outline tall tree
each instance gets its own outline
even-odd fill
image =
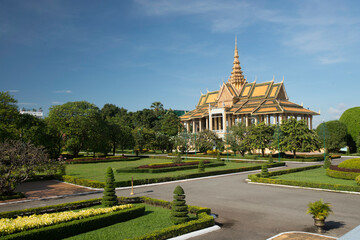
[[[180,122],[180,118],[171,110],[170,110],[166,112],[166,113],[161,119],[160,121],[161,125],[161,131],[165,134],[169,136],[176,136],[178,133],[180,128],[181,130],[182,128],[182,126]]]
[[[69,149],[76,157],[80,150],[84,150],[88,148],[91,143],[90,141],[94,141],[94,139],[90,139],[90,136],[96,136],[96,128],[101,120],[100,110],[93,104],[84,101],[78,102],[69,102],[62,105],[52,106],[50,109],[48,117],[48,122],[56,128],[59,136],[65,137],[65,147]]]
[[[304,120],[297,121],[296,119],[290,118],[282,123],[280,126],[280,129],[283,136],[280,143],[280,148],[289,151],[293,152],[294,158],[296,158],[296,152],[303,151],[307,152],[316,150],[320,149],[320,142],[318,136],[314,130],[310,130]]]
[[[0,195],[11,195],[14,191],[17,184],[26,180],[33,176],[36,171],[41,167],[50,163],[46,154],[41,147],[37,147],[30,143],[26,143],[20,140],[6,140],[0,143]]]
[[[256,149],[260,149],[263,157],[264,155],[265,149],[270,147],[270,144],[273,138],[274,130],[273,126],[269,126],[264,123],[260,123],[256,125],[255,125],[250,128],[250,134],[248,135],[248,139],[250,143],[251,148]]]
[[[326,149],[330,152],[339,152],[340,148],[344,147],[346,146],[347,134],[347,129],[346,125],[338,120],[332,120],[334,121],[330,121],[323,123],[322,123],[316,128],[316,132],[318,133],[321,144],[321,146],[324,146],[324,136],[325,138],[325,145]]]
[[[140,150],[141,153],[145,148],[151,148],[154,144],[155,137],[155,133],[152,129],[142,128],[136,128],[132,130],[132,134],[135,142],[135,148]]]
[[[12,97],[8,92],[0,92],[0,141],[4,141],[6,139],[12,139],[17,138],[16,122],[19,116],[19,114],[16,103],[17,103],[17,100]]]
[[[249,150],[250,149],[250,145],[248,140],[249,130],[245,125],[244,123],[239,123],[236,125],[232,126],[226,136],[226,143],[230,145],[231,149],[235,154],[237,150],[238,151],[239,151],[242,156],[244,156],[245,152]]]
[[[222,142],[222,139],[217,136],[213,131],[209,130],[205,130],[195,134],[192,134],[192,147],[194,147],[200,151],[201,152],[207,152],[207,150],[212,150],[215,146],[217,149],[219,145],[220,147],[220,142]]]
[[[160,112],[164,111],[164,107],[162,103],[158,101],[156,102],[154,102],[152,103],[150,108],[154,110],[156,112]]]

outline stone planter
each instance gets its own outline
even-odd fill
[[[321,219],[313,217],[314,221],[314,224],[317,228],[317,232],[319,233],[323,233],[326,231],[322,228],[325,226],[325,219],[327,218]]]

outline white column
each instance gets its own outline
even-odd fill
[[[199,132],[203,131],[202,130],[202,118],[200,118],[199,121]]]
[[[249,124],[248,123],[248,115],[246,115],[245,118],[245,124],[247,128]]]
[[[314,129],[313,128],[312,124],[313,125],[312,119],[313,121],[313,117],[314,116],[310,115],[310,130]]]
[[[186,124],[187,132],[190,132],[190,121],[187,121]]]
[[[196,132],[195,125],[195,120],[193,119],[192,123],[193,121],[192,133],[195,133]]]
[[[224,111],[222,115],[223,119],[223,129],[222,127],[223,131],[226,131],[226,114]]]
[[[206,127],[205,125],[206,130],[210,130],[209,123],[209,117],[207,117],[206,119],[205,117],[205,121]]]

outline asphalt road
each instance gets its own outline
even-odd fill
[[[334,213],[327,220],[327,230],[326,235],[339,237],[360,224],[360,195],[281,187],[275,186],[259,185],[246,183],[247,173],[241,174],[175,183],[168,183],[160,185],[135,188],[135,196],[147,196],[171,201],[174,188],[179,184],[185,189],[187,204],[209,207],[219,217],[215,220],[223,229],[194,238],[194,240],[203,239],[240,239],[263,240],[282,232],[293,231],[301,231],[314,232],[313,219],[306,212],[308,202],[312,202],[321,199],[332,204]],[[89,195],[50,200],[0,206],[0,211],[5,211],[60,203],[92,198],[101,197],[101,193]],[[117,196],[130,196],[130,190],[117,190]],[[304,164],[289,164],[289,167],[300,167]]]

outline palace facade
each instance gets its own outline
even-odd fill
[[[279,124],[290,117],[298,119],[305,120],[309,128],[312,129],[313,116],[320,114],[308,109],[303,108],[303,106],[290,102],[284,86],[284,79],[279,83],[275,83],[273,78],[271,82],[258,83],[254,82],[248,83],[246,78],[244,78],[240,65],[236,40],[235,41],[234,60],[231,75],[227,83],[223,82],[221,88],[217,91],[208,92],[201,95],[196,108],[180,117],[182,123],[188,131],[194,133],[208,129],[217,133],[219,137],[224,137],[227,128],[241,122],[247,126],[264,122],[267,124]]]

